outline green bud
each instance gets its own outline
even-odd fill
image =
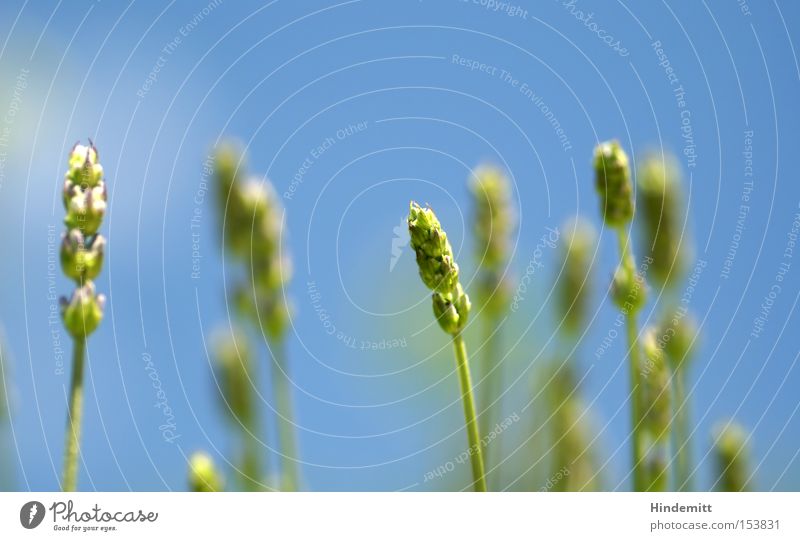
[[[65,327],[73,338],[84,340],[98,327],[102,319],[105,300],[104,295],[96,295],[94,285],[90,280],[75,290],[70,300],[61,298],[61,314]]]
[[[640,211],[639,222],[642,234],[643,253],[650,254],[653,260],[649,269],[649,274],[656,283],[662,286],[674,285],[683,275],[685,268],[685,251],[684,246],[688,243],[682,238],[683,218],[683,197],[680,178],[679,167],[673,156],[650,155],[644,159],[639,169],[637,197]]]
[[[624,264],[618,266],[613,278],[611,290],[612,299],[617,306],[626,313],[636,313],[643,307],[646,301],[646,283],[643,276],[638,273],[629,266]]]
[[[613,140],[598,145],[595,150],[594,165],[596,180],[596,188],[601,197],[601,208],[605,223],[612,227],[622,227],[632,219],[634,212],[633,188],[628,157],[617,140]]]
[[[250,378],[251,362],[251,356],[249,342],[243,333],[237,329],[230,331],[219,331],[212,340],[212,347],[217,370],[217,378],[222,396],[224,408],[232,417],[234,421],[246,427],[250,426],[253,420],[254,411],[252,383]]]
[[[94,187],[103,179],[103,167],[100,165],[98,152],[92,142],[90,141],[88,146],[76,143],[70,153],[68,164],[69,168],[65,176],[74,184],[79,186]]]
[[[72,229],[63,235],[60,252],[60,258],[62,269],[65,275],[79,283],[95,279],[101,271],[104,256],[105,240],[101,235],[95,235],[87,238],[77,229]]]
[[[747,447],[748,436],[743,427],[734,421],[729,421],[718,424],[714,429],[714,445],[718,470],[718,476],[716,484],[719,490],[725,492],[737,492],[750,490],[749,477],[750,477],[749,454]]]
[[[420,276],[424,284],[431,290],[444,294],[451,292],[458,282],[459,268],[453,258],[452,249],[446,235],[433,211],[429,208],[422,208],[412,200],[408,220],[411,247],[415,250]]]
[[[73,185],[68,191],[71,195],[67,202],[67,212],[64,222],[69,229],[79,229],[87,236],[95,234],[99,229],[102,223],[106,209],[106,193],[105,184],[101,182],[95,186],[84,190]]]
[[[673,318],[673,320],[662,323],[662,331],[665,335],[665,340],[664,349],[675,370],[683,368],[688,362],[692,356],[698,334],[698,327],[694,318],[690,314],[685,314],[680,318]]]
[[[468,295],[464,292],[460,283],[457,283],[455,289],[448,293],[443,293],[436,291],[432,294],[434,314],[442,329],[449,334],[455,335],[461,332],[464,328],[466,324],[471,306]]]
[[[476,254],[481,268],[489,270],[500,270],[506,265],[509,255],[512,231],[516,223],[516,216],[511,201],[511,185],[508,178],[501,169],[491,166],[481,166],[473,172],[470,188],[474,202],[474,229],[476,245]]]
[[[596,236],[595,231],[591,224],[580,218],[575,218],[564,225],[563,229],[566,233],[562,248],[562,270],[558,280],[558,296],[560,303],[560,311],[565,330],[571,334],[579,331],[585,323],[587,308],[591,294],[591,271],[593,252],[596,246]]]
[[[203,452],[194,452],[189,459],[189,487],[191,492],[219,492],[223,490],[223,482],[222,477],[217,470],[213,461],[209,455]]]

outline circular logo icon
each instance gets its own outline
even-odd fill
[[[33,529],[40,525],[45,516],[45,509],[43,503],[36,501],[30,501],[22,506],[20,513],[20,521],[22,526],[27,529]]]

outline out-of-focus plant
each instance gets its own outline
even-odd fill
[[[549,417],[548,425],[550,438],[552,442],[550,466],[552,479],[557,479],[549,490],[558,492],[595,491],[600,489],[600,478],[592,445],[595,438],[588,416],[588,412],[579,395],[578,383],[573,366],[568,361],[561,364],[554,363],[544,376],[547,380],[546,395]]]
[[[224,490],[224,481],[222,476],[218,471],[211,457],[205,452],[199,451],[192,454],[189,460],[188,483],[190,491],[197,492],[219,492]]]
[[[643,349],[645,353],[640,369],[642,408],[642,487],[648,491],[668,491],[669,481],[671,419],[671,393],[670,384],[671,376],[668,364],[664,354],[657,344],[657,328],[651,327],[645,330],[643,340]]]
[[[715,484],[718,490],[726,492],[736,492],[747,491],[751,489],[750,483],[751,473],[749,463],[749,452],[747,448],[748,434],[741,425],[732,420],[720,423],[713,429],[717,471],[717,480]]]
[[[481,433],[488,434],[498,419],[503,385],[501,325],[508,311],[510,298],[510,285],[506,275],[510,256],[511,238],[516,222],[516,214],[511,201],[511,184],[505,173],[496,166],[479,166],[473,171],[469,185],[473,201],[474,212],[473,223],[475,242],[475,253],[478,265],[478,276],[476,281],[477,311],[481,316],[484,333],[482,363],[483,386],[481,395],[482,399]],[[490,458],[496,453],[500,453],[500,437],[483,449],[487,468],[492,471]]]
[[[93,281],[99,274],[102,268],[105,240],[98,232],[105,214],[107,197],[103,171],[96,147],[90,142],[88,146],[76,144],[70,153],[63,191],[63,201],[66,211],[65,223],[67,230],[63,236],[60,251],[60,258],[63,273],[77,284],[71,299],[61,298],[61,313],[64,325],[74,342],[62,486],[64,491],[77,491],[83,403],[83,377],[87,339],[97,328],[103,317],[104,296],[96,294]]]
[[[253,367],[251,349],[245,334],[235,328],[217,331],[212,338],[212,348],[216,371],[216,377],[219,387],[222,407],[232,429],[239,441],[239,451],[238,472],[242,488],[252,491],[259,491],[262,486],[262,465],[259,446],[259,419],[254,380],[255,371]]]
[[[10,384],[10,378],[8,372],[8,351],[2,326],[0,329],[0,491],[13,491],[14,479],[13,466],[11,462],[11,445],[10,436],[8,432],[10,417],[10,408],[7,388]]]
[[[473,479],[473,490],[478,491],[487,491],[482,446],[475,407],[467,352],[462,333],[467,322],[471,304],[459,281],[459,268],[453,257],[453,253],[447,236],[433,210],[421,207],[412,200],[408,220],[411,246],[415,252],[420,276],[424,284],[432,291],[433,312],[441,328],[452,337],[461,392],[469,447],[467,451],[470,457]]]
[[[629,226],[634,214],[634,194],[628,157],[617,141],[610,141],[601,144],[596,148],[594,157],[595,183],[601,202],[600,208],[604,222],[616,232],[619,246],[620,262],[614,274],[611,292],[612,299],[625,317],[627,342],[629,357],[629,372],[631,396],[632,466],[634,490],[641,491],[645,489],[642,467],[642,413],[641,382],[639,377],[640,363],[640,346],[638,340],[638,330],[637,315],[646,301],[646,286],[643,276],[637,271],[631,245]]]
[[[595,458],[590,446],[594,439],[585,406],[580,398],[573,356],[578,347],[577,340],[586,327],[586,318],[592,287],[591,269],[596,237],[593,227],[585,220],[575,218],[567,221],[562,227],[564,234],[561,249],[561,269],[556,284],[559,355],[544,376],[547,383],[547,405],[552,446],[551,473],[565,472],[559,482],[553,483],[553,491],[590,491],[599,489],[599,479]]]
[[[275,189],[267,178],[245,178],[242,154],[230,143],[218,148],[216,158],[217,198],[222,223],[223,241],[229,254],[243,265],[243,277],[239,284],[231,288],[231,299],[239,316],[250,322],[267,340],[272,358],[270,366],[279,430],[279,446],[281,458],[281,489],[285,491],[297,490],[300,484],[297,462],[296,440],[289,372],[285,351],[285,336],[290,316],[290,308],[285,291],[291,276],[291,261],[284,245],[285,217]]]
[[[676,457],[675,480],[678,490],[691,490],[690,435],[689,421],[690,405],[686,390],[690,363],[697,333],[697,327],[686,306],[680,305],[675,296],[676,287],[684,281],[690,249],[688,235],[684,233],[684,199],[679,166],[673,155],[665,153],[651,153],[643,159],[637,173],[638,197],[637,221],[639,225],[642,251],[648,256],[648,280],[661,290],[663,308],[656,343],[666,356],[672,372],[674,439]]]

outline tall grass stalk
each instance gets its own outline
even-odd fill
[[[556,317],[560,320],[558,337],[559,351],[554,363],[545,374],[548,384],[546,396],[550,418],[553,460],[551,470],[551,479],[561,479],[553,484],[553,491],[587,491],[596,490],[599,484],[594,456],[589,448],[592,440],[589,423],[585,419],[587,412],[580,398],[573,357],[578,347],[577,339],[586,326],[586,315],[592,288],[591,270],[592,264],[592,250],[596,241],[596,233],[589,223],[576,217],[564,224],[561,229],[565,232],[561,250],[561,271],[555,284],[558,301]]]
[[[255,370],[252,365],[251,352],[248,339],[240,330],[234,327],[231,331],[219,329],[212,338],[212,346],[221,400],[220,404],[230,424],[232,431],[237,435],[239,446],[238,476],[242,489],[250,491],[261,491],[264,475],[258,437],[260,425],[253,378]]]
[[[689,418],[690,405],[686,390],[688,362],[697,332],[693,321],[676,298],[676,287],[685,279],[690,242],[685,234],[684,199],[679,165],[673,154],[663,153],[651,153],[642,160],[637,177],[638,223],[641,235],[641,250],[649,256],[648,278],[666,298],[659,334],[659,348],[664,350],[672,369],[673,413],[673,436],[675,451],[675,485],[678,490],[688,491],[692,489],[690,456],[691,452]]]
[[[223,236],[230,255],[241,263],[243,268],[243,283],[232,290],[233,303],[239,317],[245,319],[267,339],[272,354],[270,371],[278,421],[278,445],[281,467],[280,490],[297,490],[301,485],[297,465],[296,440],[284,342],[290,315],[290,307],[286,301],[285,290],[291,278],[291,260],[283,248],[285,220],[278,196],[271,182],[265,178],[244,178],[242,154],[229,143],[218,148],[216,159],[216,174],[218,181],[218,203],[223,219]]]
[[[61,298],[61,313],[64,326],[73,339],[73,353],[65,443],[62,487],[63,491],[76,491],[78,486],[78,469],[82,426],[84,369],[88,336],[98,327],[103,316],[104,296],[96,294],[93,280],[99,275],[103,263],[105,240],[98,232],[105,214],[107,194],[97,150],[91,142],[88,146],[76,144],[70,153],[63,191],[63,200],[66,211],[65,222],[67,230],[63,235],[60,250],[60,260],[63,273],[77,284],[71,299]]]
[[[425,285],[432,291],[433,312],[441,328],[452,337],[455,355],[469,447],[468,452],[471,462],[473,482],[472,486],[474,491],[486,491],[485,469],[479,428],[475,407],[467,352],[462,333],[466,325],[471,307],[470,300],[459,282],[459,268],[453,257],[453,253],[446,234],[434,212],[429,208],[423,208],[411,201],[408,224],[412,247],[416,254],[420,277]]]
[[[657,329],[652,327],[645,330],[643,339],[644,361],[641,366],[640,376],[642,388],[642,449],[643,489],[649,491],[666,491],[669,487],[669,471],[672,418],[671,403],[671,373],[664,354],[657,344]]]
[[[287,368],[285,360],[285,344],[281,338],[273,342],[272,347],[274,357],[272,375],[278,420],[279,441],[282,452],[282,462],[281,491],[295,491],[299,489],[299,478],[297,464],[297,451],[296,432],[293,425],[293,411],[292,394],[290,388],[290,381],[286,373]]]
[[[516,223],[516,214],[511,201],[511,184],[505,173],[497,167],[485,165],[474,169],[469,184],[473,202],[473,224],[478,272],[476,289],[483,334],[481,404],[480,426],[482,433],[488,434],[499,419],[498,411],[502,411],[503,371],[500,362],[503,356],[501,323],[509,309],[510,293],[509,282],[505,276],[508,266],[512,233]],[[484,448],[484,459],[491,472],[492,456],[502,456],[502,438],[498,437]]]
[[[642,468],[642,417],[641,413],[642,401],[639,374],[641,363],[638,339],[637,314],[645,302],[645,286],[643,277],[637,273],[635,260],[632,253],[629,225],[634,215],[633,185],[628,157],[617,141],[610,141],[601,144],[596,148],[594,157],[595,185],[600,196],[601,210],[604,222],[616,232],[619,248],[620,262],[615,272],[612,287],[612,298],[624,316],[625,320],[629,367],[631,407],[632,461],[633,484],[636,491],[645,490]]]
[[[467,352],[463,337],[460,332],[453,336],[453,341],[465,420],[469,447],[471,454],[471,466],[474,483],[473,487],[475,491],[482,492],[488,491],[485,475],[485,469],[482,446],[473,395]]]

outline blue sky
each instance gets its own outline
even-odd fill
[[[55,490],[60,469],[68,372],[60,371],[58,349],[70,347],[50,317],[48,254],[63,226],[59,194],[67,152],[76,140],[94,138],[107,174],[110,207],[104,228],[110,247],[98,288],[110,297],[104,322],[90,342],[81,488],[108,490],[183,490],[186,453],[206,448],[222,463],[235,457],[210,369],[204,337],[230,320],[223,286],[238,271],[222,261],[205,163],[215,142],[231,135],[246,144],[252,174],[269,176],[283,196],[295,271],[289,291],[296,310],[287,346],[295,387],[304,479],[313,490],[455,489],[465,485],[469,471],[461,467],[446,479],[425,483],[424,474],[461,452],[464,437],[456,378],[446,338],[436,329],[408,247],[392,265],[392,239],[411,199],[431,203],[450,235],[468,287],[475,269],[470,230],[469,170],[485,160],[500,164],[512,174],[519,222],[509,274],[523,277],[541,236],[578,213],[599,227],[591,326],[580,344],[581,395],[591,407],[607,489],[627,488],[627,385],[621,341],[600,357],[595,352],[617,315],[603,293],[615,264],[616,242],[600,222],[590,165],[592,149],[601,139],[618,138],[636,161],[649,148],[676,152],[687,189],[687,234],[703,267],[689,303],[704,332],[692,373],[694,455],[701,489],[712,483],[711,426],[733,416],[750,430],[756,485],[763,490],[800,487],[797,355],[800,341],[796,334],[800,268],[795,268],[792,232],[800,198],[791,163],[798,145],[798,6],[791,2],[511,2],[509,6],[470,0],[234,3],[206,2],[25,2],[7,0],[0,9],[0,94],[2,169],[0,180],[0,226],[7,235],[0,267],[0,317],[8,339],[8,379],[13,412],[11,454],[19,489]],[[554,307],[547,296],[558,270],[556,249],[546,250],[527,297],[507,323],[504,411],[529,413],[535,367],[553,355]],[[529,488],[513,473],[534,454],[524,443],[534,426],[526,420],[508,429],[505,447],[515,451],[503,486]],[[176,440],[166,442],[148,361],[154,368],[174,416]],[[267,446],[273,437],[265,344],[260,346]],[[774,295],[762,331],[752,331],[770,291]],[[330,336],[318,315],[321,306],[342,337]],[[55,271],[55,290],[66,295],[71,285]],[[657,316],[659,308],[649,305],[640,319]],[[481,333],[474,332],[470,349],[479,350]]]

